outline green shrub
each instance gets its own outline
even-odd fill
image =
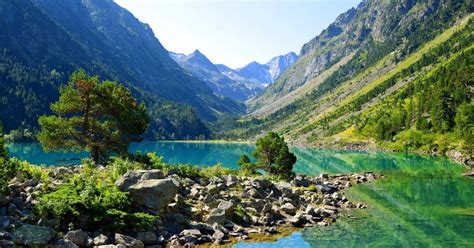
[[[12,161],[7,158],[0,157],[0,193],[6,191],[7,189],[8,184],[12,178],[16,175],[18,168],[16,163]]]
[[[99,226],[107,230],[115,231],[119,231],[124,229],[143,228],[151,224],[154,218],[150,215],[142,213],[130,213],[126,211],[132,209],[131,204],[131,200],[127,194],[118,190],[111,180],[97,170],[92,168],[86,163],[82,172],[78,175],[73,176],[70,181],[59,186],[54,192],[48,193],[40,197],[35,209],[40,216],[50,218],[57,218],[61,220],[63,226],[72,226],[76,228],[91,229],[95,229]]]

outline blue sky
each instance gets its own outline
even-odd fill
[[[148,23],[165,48],[171,51],[188,54],[198,49],[215,63],[222,63],[234,68],[241,67],[252,61],[265,63],[274,56],[287,53],[292,51],[298,54],[303,44],[307,42],[318,34],[332,22],[339,15],[352,7],[356,7],[360,0],[114,0],[120,5],[130,11],[143,22]]]

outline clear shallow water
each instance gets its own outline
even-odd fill
[[[369,209],[357,210],[352,213],[355,218],[342,217],[333,226],[308,228],[272,243],[239,243],[235,247],[375,247],[474,247],[474,180],[460,176],[464,169],[446,159],[404,154],[371,153],[339,151],[330,151],[295,148],[294,151],[298,158],[294,171],[300,174],[317,175],[322,172],[334,174],[351,172],[372,171],[382,171],[386,177],[373,183],[355,186],[346,192],[350,200],[364,202],[371,206]],[[131,146],[131,151],[152,152],[165,156],[165,160],[170,163],[186,163],[206,165],[212,165],[219,162],[228,167],[236,167],[236,162],[242,153],[250,154],[254,146],[243,144],[207,144],[160,142],[145,142]],[[39,144],[13,144],[9,146],[12,155],[38,164],[53,164],[60,160],[88,155],[87,153],[77,154],[43,153]]]

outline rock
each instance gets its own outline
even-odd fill
[[[10,218],[7,216],[0,216],[0,230],[2,229],[6,229],[10,224]]]
[[[264,179],[256,178],[258,179],[254,179],[251,184],[255,187],[260,189],[264,189],[269,188],[273,186],[273,183],[270,181],[266,179]]]
[[[59,239],[53,244],[48,247],[53,248],[79,248],[79,246],[73,242],[69,240],[61,239]]]
[[[114,238],[116,246],[117,245],[125,245],[126,247],[135,248],[143,248],[144,246],[143,242],[139,240],[132,238],[132,237],[120,234],[115,234]]]
[[[0,231],[0,239],[10,239],[12,238],[12,234],[8,232],[2,231]]]
[[[148,231],[149,232],[138,232],[137,235],[137,239],[142,241],[145,244],[143,245],[147,245],[147,246],[156,244],[157,240],[157,236],[152,232]]]
[[[334,187],[329,185],[321,184],[317,184],[319,185],[316,185],[319,191],[324,194],[327,193],[331,194],[332,193],[333,193],[337,191],[337,188]]]
[[[294,205],[290,203],[286,203],[284,204],[279,208],[283,211],[288,214],[294,214],[296,213],[296,209]]]
[[[19,244],[23,244],[29,246],[46,246],[49,242],[49,241],[53,239],[55,235],[55,231],[51,228],[42,226],[32,225],[26,225],[22,226],[16,230],[13,234],[13,239],[15,243]]]
[[[67,174],[73,174],[74,172],[70,168],[62,167],[57,167],[59,168],[55,168],[53,172],[53,176],[56,178],[61,177]]]
[[[233,210],[235,206],[235,204],[233,202],[229,201],[220,201],[219,205],[218,206],[219,209],[223,209],[224,210],[226,214],[228,214],[233,211]]]
[[[180,234],[180,236],[188,236],[190,235],[196,237],[200,237],[202,234],[200,230],[196,229],[187,229],[183,230]]]
[[[129,192],[131,197],[136,204],[141,207],[154,210],[160,210],[167,206],[171,202],[175,196],[179,187],[179,183],[175,180],[171,178],[165,179],[156,179],[146,180],[140,181],[136,184],[131,185],[126,191]]]
[[[0,247],[14,247],[15,245],[15,243],[11,241],[7,240],[0,240]]]
[[[207,193],[211,195],[218,194],[219,192],[219,187],[218,189],[217,185],[213,184],[211,184],[207,186]]]
[[[226,219],[226,213],[224,209],[216,208],[211,211],[206,219],[206,223],[210,225],[216,224],[223,225]]]
[[[73,231],[69,231],[64,237],[64,239],[71,241],[75,244],[79,246],[86,246],[87,241],[89,237],[88,236],[86,233],[81,230],[75,230]]]
[[[109,238],[105,235],[101,234],[97,236],[93,239],[93,241],[94,245],[98,246],[107,244],[109,242]]]
[[[103,245],[95,246],[95,248],[117,248],[118,246],[110,244],[106,245]]]
[[[326,179],[330,176],[326,173],[321,173],[319,176],[320,179]]]
[[[291,182],[291,184],[295,186],[296,187],[308,187],[309,185],[309,181],[304,177],[300,175],[297,175]]]
[[[163,179],[164,175],[162,171],[160,170],[131,170],[133,171],[129,171],[116,181],[115,185],[122,191],[127,191],[128,188],[133,185],[138,183],[140,181],[144,180],[159,179]]]

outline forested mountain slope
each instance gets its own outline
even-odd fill
[[[179,136],[183,138],[209,135],[209,131],[199,119],[215,120],[218,115],[229,113],[243,113],[243,106],[230,99],[217,95],[203,82],[187,74],[173,61],[157,39],[148,25],[141,23],[133,15],[110,0],[93,1],[87,0],[17,0],[0,2],[0,80],[0,116],[7,132],[17,128],[37,128],[37,116],[49,112],[49,104],[57,99],[60,84],[66,83],[70,73],[80,67],[92,74],[98,74],[104,79],[117,80],[132,88],[134,95],[146,103],[151,113],[154,113],[150,137],[166,138]]]
[[[406,148],[415,139],[428,137],[432,140],[417,141],[416,149],[444,149],[463,143],[458,131],[469,129],[473,124],[471,108],[473,91],[472,72],[472,18],[473,6],[470,1],[379,1],[371,0],[362,2],[358,7],[342,15],[321,34],[303,47],[299,60],[272,86],[256,102],[254,115],[239,122],[231,134],[243,137],[252,137],[264,130],[277,130],[297,142],[311,144],[334,142],[372,140],[401,150],[400,143]],[[447,141],[443,148],[436,139]],[[261,107],[269,104],[277,107],[273,109]],[[465,124],[459,124],[456,119],[463,120]],[[286,99],[280,103],[276,98]],[[407,143],[406,139],[414,139]]]

